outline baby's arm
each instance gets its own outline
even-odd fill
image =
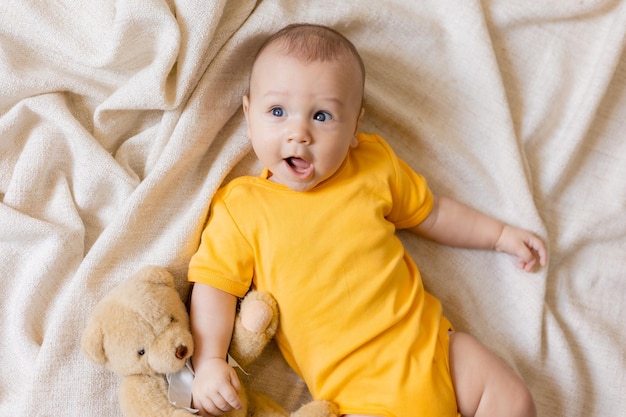
[[[547,253],[543,241],[530,232],[508,225],[454,200],[446,197],[435,197],[434,207],[428,217],[421,223],[410,230],[431,240],[450,246],[481,249],[493,249],[510,254],[518,258],[520,267],[527,271],[531,271],[538,261],[543,267],[546,263]]]
[[[195,347],[192,361],[194,368],[195,376],[192,388],[193,407],[200,410],[200,415],[220,415],[228,411],[241,408],[241,403],[238,395],[240,384],[235,371],[226,361],[227,353],[233,329],[237,298],[230,294],[207,285],[196,283],[193,288],[191,300],[190,318]]]

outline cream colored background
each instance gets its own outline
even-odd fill
[[[525,377],[536,398],[540,416],[623,416],[626,409],[626,220],[626,3],[615,0],[556,1],[396,0],[349,2],[327,1],[104,1],[66,1],[50,2],[4,2],[0,10],[0,348],[0,416],[119,416],[116,377],[93,365],[79,352],[79,337],[91,308],[111,287],[148,262],[170,268],[184,293],[186,265],[197,245],[210,198],[225,176],[258,171],[245,138],[240,105],[253,52],[267,35],[288,23],[303,21],[327,24],[349,36],[361,51],[368,71],[364,130],[382,134],[415,169],[425,174],[436,192],[451,195],[515,225],[531,229],[547,240],[551,251],[550,265],[532,276],[518,271],[512,260],[501,254],[445,248],[401,234],[422,271],[427,288],[442,299],[448,316],[458,328],[474,333]],[[275,357],[262,363],[276,395],[293,405],[301,391]]]

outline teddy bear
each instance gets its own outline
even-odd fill
[[[187,417],[196,416],[193,409],[173,404],[169,399],[167,376],[174,374],[189,366],[188,361],[194,349],[187,310],[176,289],[172,275],[163,268],[155,266],[146,266],[118,285],[99,301],[89,317],[81,338],[81,349],[92,362],[105,367],[122,377],[119,396],[121,410],[125,417]],[[229,354],[234,359],[237,366],[244,367],[254,361],[273,337],[278,325],[278,308],[274,299],[269,294],[258,291],[250,291],[241,301],[237,314]],[[325,401],[312,401],[290,414],[268,397],[261,393],[247,390],[242,386],[240,393],[243,409],[228,412],[227,417],[336,417],[338,412],[335,404]]]

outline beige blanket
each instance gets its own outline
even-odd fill
[[[288,23],[304,21],[328,24],[350,37],[361,51],[368,71],[363,131],[380,133],[413,168],[427,176],[436,193],[450,195],[515,225],[531,229],[547,240],[551,254],[549,265],[533,275],[520,272],[509,257],[501,254],[441,247],[401,232],[402,238],[421,269],[427,288],[443,301],[446,313],[458,329],[474,333],[526,379],[537,401],[540,416],[622,416],[626,414],[626,218],[626,2],[615,0],[575,1],[478,0],[284,1],[199,0],[38,1],[3,1],[0,10],[0,416],[120,416],[117,400],[118,378],[91,364],[79,351],[79,335],[94,304],[117,283],[145,264],[164,265],[175,275],[184,293],[187,262],[197,246],[210,198],[225,177],[259,171],[245,138],[241,105],[252,55],[265,36]],[[288,406],[295,406],[303,391],[275,354],[257,367],[264,378],[275,394]]]

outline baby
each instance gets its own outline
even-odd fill
[[[343,415],[352,416],[535,416],[533,399],[521,379],[472,335],[455,331],[443,314],[440,302],[424,290],[419,271],[395,234],[396,229],[407,229],[436,242],[459,247],[493,249],[514,255],[526,272],[546,263],[546,250],[542,241],[530,232],[506,225],[447,197],[433,195],[424,178],[399,159],[379,135],[360,133],[365,70],[357,50],[345,37],[328,27],[306,25],[290,25],[272,36],[259,50],[251,72],[249,94],[242,99],[248,136],[264,170],[260,177],[239,177],[219,190],[211,203],[210,214],[199,249],[190,261],[189,280],[195,283],[191,300],[191,321],[196,349],[192,360],[196,375],[193,384],[193,403],[202,415],[220,415],[239,406],[237,375],[225,360],[232,332],[237,300],[252,286],[270,292],[278,301],[282,319],[275,339],[288,364],[304,379],[314,398],[334,401]]]

